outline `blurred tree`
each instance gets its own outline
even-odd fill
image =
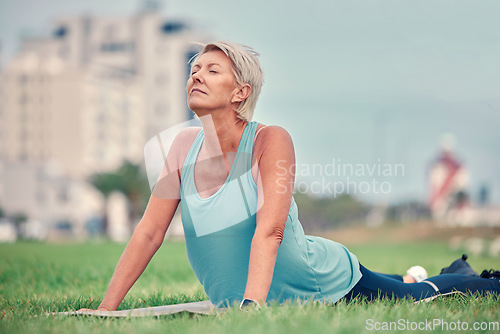
[[[394,222],[412,222],[425,220],[429,220],[431,217],[430,209],[426,204],[416,201],[408,201],[390,205],[387,210],[387,220]]]
[[[21,232],[21,225],[27,221],[28,220],[28,216],[24,213],[20,212],[13,215],[12,218],[13,221],[16,229],[17,235],[19,236]]]
[[[19,225],[27,221],[28,220],[28,216],[24,213],[15,213],[12,218],[15,224],[18,225]]]
[[[139,164],[135,164],[129,161],[124,161],[120,167],[113,171],[93,174],[89,177],[88,181],[99,191],[103,194],[106,202],[113,191],[118,191],[124,194],[127,198],[130,204],[129,221],[133,229],[135,222],[139,219],[143,212],[147,203],[150,193],[147,177]],[[103,216],[104,225],[103,228],[107,234],[108,228],[108,217],[105,209]]]
[[[315,198],[303,193],[296,193],[294,197],[299,209],[299,218],[305,230],[309,231],[329,229],[342,226],[356,224],[364,221],[369,208],[369,206],[352,196],[347,194],[343,194],[335,197],[329,197]]]
[[[6,217],[5,216],[5,215],[4,211],[0,206],[0,218]]]
[[[117,175],[111,172],[104,172],[102,173],[97,173],[92,175],[88,178],[88,182],[90,183],[103,195],[105,203],[104,204],[104,209],[102,214],[103,220],[102,232],[107,235],[108,231],[108,225],[107,206],[108,198],[111,193],[119,188],[119,179]]]
[[[140,219],[145,209],[150,194],[150,190],[146,174],[139,164],[134,164],[128,161],[124,161],[124,162],[117,171],[119,182],[119,187],[117,190],[123,193],[128,199],[131,206],[130,217],[133,224]]]

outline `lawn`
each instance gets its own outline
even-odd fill
[[[46,313],[73,310],[83,307],[96,308],[100,302],[124,245],[105,242],[66,244],[26,243],[0,244],[0,333],[170,333],[312,333],[385,333],[389,332],[416,333],[424,332],[441,333],[451,333],[461,329],[461,333],[499,333],[497,326],[500,319],[500,301],[493,298],[476,299],[459,297],[437,300],[427,304],[415,305],[408,301],[395,301],[387,300],[371,303],[358,301],[348,304],[341,302],[335,305],[290,305],[265,307],[259,312],[248,313],[233,309],[221,315],[211,316],[181,314],[156,318],[103,319],[92,317],[61,317],[45,316]],[[207,298],[191,270],[188,263],[183,242],[166,242],[155,256],[143,275],[129,293],[119,309],[133,308],[203,300]],[[402,274],[410,265],[419,264],[425,266],[431,275],[438,274],[440,269],[462,255],[459,251],[451,252],[445,244],[436,242],[405,244],[375,244],[357,245],[349,247],[365,266],[377,271]],[[499,259],[485,256],[477,257],[470,256],[469,261],[476,271],[492,267],[499,267]],[[473,326],[482,326],[483,330],[474,330]]]

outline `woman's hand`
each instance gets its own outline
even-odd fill
[[[87,311],[87,312],[104,311],[113,311],[111,310],[107,307],[103,305],[100,305],[96,310],[92,309],[84,308],[79,309],[77,312]]]

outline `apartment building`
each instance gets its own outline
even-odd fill
[[[119,166],[124,159],[139,163],[143,162],[143,147],[149,139],[164,130],[192,118],[193,114],[186,106],[185,84],[189,71],[188,61],[200,48],[193,42],[204,42],[209,39],[205,34],[192,28],[189,22],[164,18],[153,2],[129,17],[105,17],[89,15],[56,18],[52,36],[23,39],[19,52],[5,64],[0,73],[0,206],[9,214],[22,211],[31,218],[42,220],[48,227],[66,220],[81,230],[86,222],[105,210],[102,206],[103,200],[98,193],[86,184],[87,177],[96,172],[111,170]]]

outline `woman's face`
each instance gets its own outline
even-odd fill
[[[232,68],[232,61],[221,51],[209,51],[198,58],[191,68],[191,75],[187,82],[187,86],[188,104],[189,108],[197,113],[206,114],[202,111],[213,111],[219,109],[225,109],[229,107],[234,110],[233,104],[235,103],[235,95],[238,90],[238,86]]]

